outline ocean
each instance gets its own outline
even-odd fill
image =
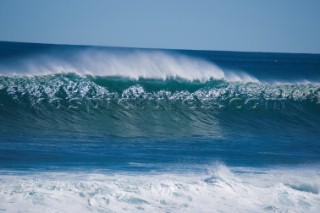
[[[252,212],[320,212],[320,54],[269,53],[152,49],[0,42],[0,212]]]

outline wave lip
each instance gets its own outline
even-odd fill
[[[47,99],[50,101],[53,99],[60,99],[65,102],[75,98],[84,100],[94,99],[98,101],[115,101],[121,99],[150,101],[159,99],[163,99],[167,101],[174,101],[178,100],[183,101],[189,100],[194,102],[195,104],[205,100],[212,101],[222,104],[232,101],[234,99],[263,101],[274,100],[280,100],[299,103],[308,102],[317,106],[320,102],[320,84],[275,84],[229,82],[222,80],[213,80],[206,82],[175,80],[173,79],[163,81],[159,80],[142,79],[134,80],[110,77],[103,77],[81,76],[74,74],[57,74],[55,75],[28,77],[0,77],[0,97],[4,100],[18,103],[29,102],[33,104],[39,101],[39,99]]]

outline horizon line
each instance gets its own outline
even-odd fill
[[[221,50],[201,49],[195,49],[175,48],[167,48],[151,47],[147,47],[127,46],[121,46],[103,45],[95,44],[97,45],[89,44],[77,44],[57,43],[50,43],[38,42],[22,41],[18,41],[0,40],[0,42],[7,43],[16,43],[33,44],[46,45],[67,46],[77,46],[88,47],[109,48],[118,48],[137,49],[158,50],[166,50],[191,51],[197,51],[218,52],[226,52],[247,53],[253,53],[264,54],[262,53],[271,54],[301,54],[316,55],[320,55],[320,53],[299,52],[284,52],[278,51],[280,52],[262,51],[252,51],[232,50]]]

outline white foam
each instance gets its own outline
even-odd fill
[[[119,212],[253,212],[317,212],[320,208],[320,196],[319,192],[320,174],[316,169],[254,169],[234,168],[230,170],[224,166],[219,165],[213,167],[208,174],[196,174],[192,173],[178,174],[115,174],[111,175],[103,174],[48,173],[29,175],[2,175],[0,182],[0,209],[9,212]]]
[[[47,75],[61,73],[75,73],[79,75],[87,75],[113,77],[115,76],[128,78],[136,80],[140,78],[151,79],[174,79],[178,78],[190,81],[198,80],[204,82],[213,79],[224,79],[228,81],[236,81],[245,82],[252,81],[257,82],[258,80],[244,73],[233,73],[224,71],[213,63],[199,59],[184,56],[175,54],[171,54],[159,51],[132,51],[123,53],[107,51],[100,51],[91,49],[79,52],[68,58],[59,58],[52,56],[44,55],[22,60],[19,66],[12,66],[0,67],[0,74],[13,76],[14,75],[32,76],[37,75]]]

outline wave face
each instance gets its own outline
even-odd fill
[[[0,210],[15,211],[30,207],[36,211],[63,211],[64,205],[71,200],[74,204],[74,211],[118,212],[125,211],[182,211],[193,212],[197,209],[210,212],[213,207],[219,211],[268,211],[283,212],[287,211],[314,212],[319,208],[319,176],[316,169],[320,161],[320,55],[225,52],[177,50],[158,50],[16,43],[0,42],[0,169],[3,173],[0,182],[0,199],[6,201],[0,205]],[[239,205],[229,200],[240,199],[243,208],[239,210]],[[60,194],[68,195],[68,200],[60,199]],[[213,162],[227,166],[215,166],[211,169]]]
[[[103,132],[111,134],[139,136],[152,133],[169,134],[173,126],[178,129],[199,132],[203,135],[214,135],[222,131],[211,126],[220,127],[228,120],[242,124],[246,123],[244,119],[259,122],[265,120],[264,125],[271,127],[280,123],[295,126],[298,118],[300,123],[300,128],[309,128],[317,130],[320,101],[320,84],[274,84],[230,82],[223,80],[212,80],[204,82],[179,80],[175,79],[165,80],[144,79],[133,80],[115,77],[80,76],[76,74],[56,74],[52,75],[25,77],[0,77],[0,95],[1,101],[0,109],[2,124],[7,125],[14,124],[15,120],[21,124],[15,124],[14,129],[19,126],[29,132],[29,127],[20,122],[28,123],[30,119],[34,119],[34,125],[41,129],[52,129],[55,124],[52,119],[63,123],[63,129],[72,131],[75,123],[82,125],[77,127],[80,132],[97,131],[101,128]],[[123,125],[127,125],[127,133],[122,131]],[[246,124],[249,129],[252,124]],[[104,122],[108,120],[108,125]]]

